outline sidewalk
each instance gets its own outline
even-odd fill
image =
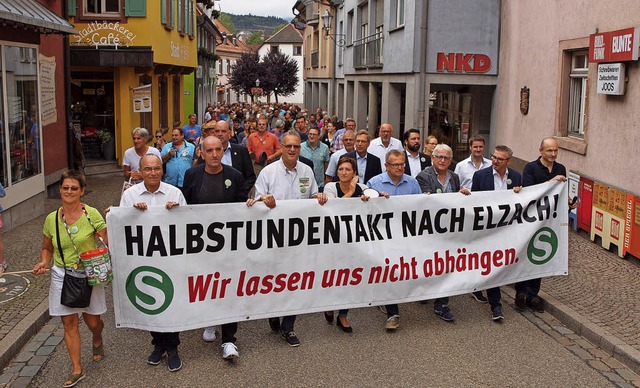
[[[547,310],[575,332],[624,363],[636,373],[640,372],[640,299],[640,273],[636,259],[627,261],[589,241],[585,233],[569,232],[569,276],[543,279],[541,295],[549,302]],[[48,276],[35,277],[31,275],[24,275],[30,282],[29,289],[23,295],[4,303],[0,303],[0,368],[6,367],[25,345],[49,320],[47,306]],[[43,216],[4,234],[7,257],[11,266],[10,271],[31,269],[38,259],[42,236]],[[85,202],[99,209],[118,204],[122,182],[122,174],[90,176]],[[59,206],[59,200],[51,199],[46,202],[47,213]],[[503,292],[513,297],[514,291],[509,287],[503,287]]]

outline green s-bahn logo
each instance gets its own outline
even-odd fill
[[[541,265],[546,263],[552,259],[557,252],[558,246],[558,238],[555,232],[550,227],[544,227],[539,229],[530,240],[527,249],[527,256],[530,262],[536,265]]]
[[[126,279],[125,287],[128,298],[133,305],[140,311],[149,315],[156,315],[161,313],[166,310],[171,303],[174,295],[174,287],[168,275],[158,268],[147,266],[141,266],[132,271]]]

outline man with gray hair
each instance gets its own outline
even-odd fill
[[[386,154],[391,150],[402,150],[404,149],[401,141],[393,137],[393,128],[391,124],[385,123],[380,126],[379,131],[379,137],[372,140],[368,148],[367,152],[376,156],[380,159],[381,169],[384,170],[385,161],[384,163]]]
[[[423,193],[431,194],[434,193],[447,193],[460,192],[466,195],[471,194],[468,189],[460,187],[460,180],[458,176],[448,168],[452,161],[453,153],[452,149],[446,144],[438,144],[435,148],[431,156],[432,165],[426,168],[418,174],[416,178]],[[452,322],[455,318],[448,305],[449,297],[441,297],[434,300],[434,313],[440,317],[445,321]]]
[[[125,179],[130,180],[133,184],[138,183],[142,180],[142,176],[139,172],[139,165],[141,158],[147,154],[152,154],[160,157],[160,151],[154,147],[149,147],[148,144],[150,134],[148,130],[144,128],[138,127],[132,130],[133,147],[126,150],[123,157],[123,167]]]

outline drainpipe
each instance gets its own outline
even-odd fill
[[[418,129],[420,130],[423,140],[429,134],[425,133],[428,129],[428,109],[426,96],[428,92],[426,82],[426,60],[427,46],[428,24],[428,8],[429,0],[420,3],[425,7],[424,12],[420,12],[421,17],[420,24],[420,37],[421,41],[420,48],[420,62],[418,96]],[[417,0],[414,4],[418,4]]]
[[[74,148],[75,138],[72,120],[72,113],[70,108],[71,100],[71,85],[70,56],[69,34],[63,34],[63,43],[64,49],[63,53],[64,71],[64,85],[65,91],[64,106],[67,119],[67,129],[66,133],[67,143],[67,166],[70,168],[78,168],[74,164],[75,160],[74,155]],[[68,0],[62,1],[63,11],[63,18],[68,21]]]

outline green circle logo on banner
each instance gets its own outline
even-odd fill
[[[550,227],[543,227],[536,232],[534,236],[530,240],[527,249],[527,256],[530,262],[536,265],[541,265],[546,263],[554,257],[557,251],[558,245],[558,238],[555,232]]]
[[[141,266],[132,271],[126,279],[125,287],[128,298],[135,307],[140,311],[149,315],[156,315],[161,313],[166,310],[171,303],[174,295],[174,287],[171,280],[167,274],[158,268],[147,266]]]

